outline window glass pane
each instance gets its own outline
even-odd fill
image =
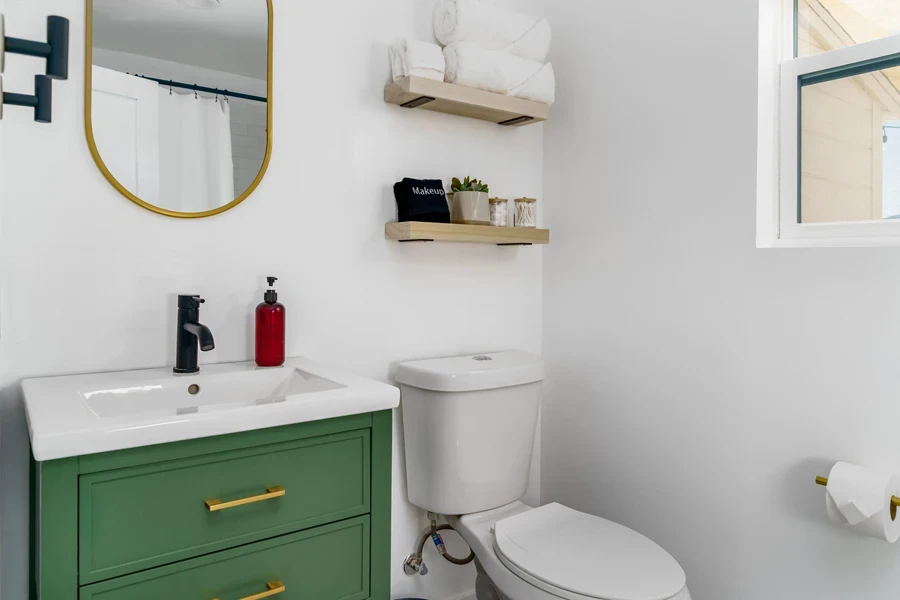
[[[800,223],[857,222],[900,218],[900,90],[900,68],[890,68],[803,86],[801,92]]]
[[[798,32],[797,49],[799,57],[808,56],[886,37],[900,31],[900,0],[797,0],[797,28]]]

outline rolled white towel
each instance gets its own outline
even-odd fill
[[[451,44],[443,49],[446,66],[445,78],[446,82],[505,95],[510,89],[510,69],[506,67],[507,59],[517,58],[498,51],[482,47],[476,44],[467,43]]]
[[[552,31],[548,21],[539,17],[526,15],[494,6],[475,0],[436,0],[434,11],[434,28],[437,39],[445,46],[460,42],[476,42],[488,48],[505,51],[520,57],[544,63],[549,53],[552,39]]]
[[[456,84],[501,94],[507,94],[551,105],[555,99],[555,79],[552,65],[524,59],[499,50],[492,50],[471,42],[461,42],[447,46],[444,50],[446,65],[445,81]]]
[[[547,63],[542,66],[537,73],[530,77],[519,85],[513,88],[508,94],[512,96],[548,105],[553,105],[555,101],[556,82],[554,69],[551,63]]]
[[[445,71],[445,61],[441,48],[435,44],[411,39],[396,41],[389,49],[389,54],[391,61],[393,81],[409,76],[416,76],[443,82]]]

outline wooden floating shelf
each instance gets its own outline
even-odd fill
[[[385,102],[409,108],[416,108],[488,121],[507,126],[523,126],[548,120],[550,116],[550,106],[514,97],[414,76],[410,76],[389,84],[385,87]]]
[[[431,242],[435,241],[469,243],[495,244],[502,246],[546,245],[550,243],[550,231],[545,229],[533,229],[506,227],[498,227],[418,222],[405,222],[401,223],[388,223],[385,228],[386,239],[402,242]]]

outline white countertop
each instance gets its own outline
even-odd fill
[[[302,358],[295,358],[276,369],[261,369],[253,363],[203,365],[197,375],[175,375],[171,369],[156,369],[23,380],[26,411],[33,452],[37,462],[256,430],[392,409],[399,406],[400,392],[396,387],[347,374]],[[188,387],[197,385],[201,391],[189,396]]]

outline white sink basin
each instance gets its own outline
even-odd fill
[[[217,373],[204,372],[188,379],[170,375],[156,378],[146,377],[153,372],[117,373],[86,377],[83,383],[70,388],[99,418],[112,417],[175,416],[284,402],[291,397],[344,388],[346,386],[295,368],[283,369],[261,369],[243,368],[239,366],[233,370]]]
[[[23,387],[34,458],[41,461],[213,436],[391,409],[399,406],[399,390],[395,387],[350,375],[299,358],[288,360],[284,367],[260,369],[253,362],[203,366],[201,373],[194,375],[175,375],[170,368],[24,380]]]

